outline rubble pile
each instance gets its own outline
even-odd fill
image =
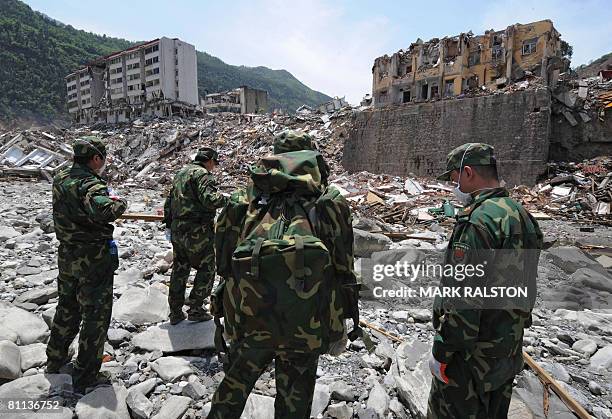
[[[0,176],[35,176],[50,179],[56,172],[70,163],[72,152],[71,147],[63,142],[61,130],[28,130],[20,132],[9,131],[0,134]]]
[[[552,112],[563,115],[572,127],[578,125],[577,117],[581,119],[583,123],[587,123],[591,121],[591,116],[596,115],[603,123],[606,112],[610,112],[612,108],[612,80],[604,80],[598,77],[592,77],[584,79],[566,81],[555,89],[553,93],[554,102]]]
[[[611,211],[612,199],[612,157],[602,157],[578,163],[548,163],[549,179],[531,188],[524,186],[515,187],[512,195],[531,211],[541,211],[555,218],[571,219],[589,222],[612,225]]]
[[[0,176],[39,176],[43,170],[51,176],[70,160],[72,143],[76,138],[87,135],[98,135],[106,141],[110,157],[106,175],[111,182],[126,182],[149,186],[168,183],[174,174],[200,146],[216,147],[221,157],[220,183],[229,187],[245,183],[248,165],[253,164],[258,158],[271,152],[273,136],[285,129],[298,129],[308,132],[313,138],[334,172],[341,171],[341,151],[352,111],[349,106],[330,113],[313,112],[294,116],[282,115],[255,115],[215,114],[197,118],[141,119],[125,124],[96,124],[89,126],[77,126],[63,131],[57,130],[51,134],[43,130],[13,131],[0,134]]]
[[[46,341],[57,302],[57,242],[51,220],[51,187],[46,181],[0,181],[0,312],[0,398],[34,396],[55,397],[63,407],[61,417],[98,417],[102,415],[125,418],[206,418],[213,393],[223,376],[222,367],[213,348],[214,322],[169,324],[167,297],[173,251],[160,224],[140,221],[118,221],[114,236],[119,248],[120,266],[114,280],[114,310],[104,350],[103,370],[112,375],[113,386],[100,387],[83,397],[73,395],[68,374],[44,374]],[[612,418],[612,314],[575,300],[578,288],[583,299],[596,301],[612,295],[609,257],[600,256],[596,259],[576,246],[576,242],[597,243],[610,248],[612,229],[604,226],[596,232],[580,232],[572,222],[541,221],[546,238],[565,236],[568,247],[554,247],[541,254],[538,284],[539,294],[532,327],[526,331],[523,348],[558,380],[595,418]],[[337,357],[326,355],[320,357],[312,417],[344,419],[387,418],[408,419],[425,417],[431,374],[427,365],[434,333],[431,321],[431,302],[404,301],[397,299],[370,299],[365,295],[361,303],[362,319],[388,333],[372,332],[377,348],[370,354],[360,340],[348,343],[346,352]],[[358,269],[364,258],[409,250],[418,256],[434,248],[444,248],[449,228],[436,211],[419,211],[434,218],[412,222],[413,214],[400,221],[393,208],[425,209],[445,200],[449,192],[424,181],[361,173],[353,175],[339,174],[334,180],[360,212],[355,218],[355,249]],[[517,378],[510,418],[544,417],[542,385],[532,371],[524,370]],[[274,369],[268,369],[256,383],[243,417],[250,419],[270,418],[276,392]],[[130,213],[160,208],[163,198],[154,190],[119,185],[117,192],[128,199]],[[552,392],[549,397],[549,418],[572,417],[567,408]],[[394,241],[376,231],[401,230],[402,226],[412,237]],[[367,277],[361,277],[366,290],[374,285]]]

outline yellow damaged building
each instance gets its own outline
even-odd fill
[[[372,69],[373,79],[372,98],[375,106],[380,106],[456,96],[472,89],[485,87],[490,90],[502,88],[515,81],[524,78],[528,71],[533,75],[542,77],[544,84],[554,87],[560,73],[569,67],[569,60],[562,57],[560,34],[549,19],[536,22],[509,26],[504,30],[499,31],[489,30],[483,35],[474,35],[470,32],[451,37],[435,38],[425,42],[419,39],[406,50],[401,50],[390,56],[386,55],[376,58]]]

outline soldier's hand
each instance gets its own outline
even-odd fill
[[[110,187],[107,187],[108,192],[110,200],[116,201],[121,199],[114,189]]]
[[[429,360],[429,365],[432,375],[438,379],[448,385],[449,380],[445,373],[446,367],[447,369],[447,364],[441,363],[431,356]]]

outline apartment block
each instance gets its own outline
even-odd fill
[[[113,123],[125,121],[145,115],[167,116],[193,111],[198,104],[197,65],[195,46],[180,40],[163,37],[94,60],[66,77],[68,111],[76,122],[86,123],[93,122],[106,122]]]
[[[204,98],[202,105],[206,113],[213,113],[226,112],[246,114],[266,113],[268,109],[268,96],[267,91],[258,89],[251,88],[246,86],[242,86],[238,88],[224,92],[207,94]]]
[[[483,89],[496,90],[523,78],[528,74],[542,77],[544,83],[553,86],[558,78],[559,74],[569,66],[569,60],[562,58],[560,36],[550,19],[526,24],[514,24],[501,31],[487,30],[484,35],[474,35],[470,32],[451,37],[435,38],[424,43],[420,38],[406,50],[400,50],[391,56],[385,55],[376,59],[372,69],[373,79],[372,98],[375,106],[426,100],[459,95],[472,89]]]

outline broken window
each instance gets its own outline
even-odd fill
[[[439,96],[438,86],[436,85],[432,85],[431,88],[431,98],[435,98]]]
[[[492,39],[491,40],[491,46],[493,47],[502,45],[502,36],[500,35],[493,35]]]
[[[479,79],[477,75],[475,75],[466,79],[466,88],[471,89],[477,88],[479,85]]]
[[[458,40],[451,40],[447,42],[447,47],[445,59],[446,62],[454,61],[459,53],[459,44]]]
[[[469,53],[468,62],[468,66],[472,66],[480,64],[480,52],[478,49],[477,51],[473,51]]]
[[[421,98],[424,99],[428,99],[428,86],[427,84],[423,84],[421,88]]]
[[[533,38],[528,40],[523,41],[522,50],[522,55],[528,55],[536,52],[537,38]]]
[[[405,73],[407,74],[412,73],[412,66],[410,63],[408,66],[407,64],[406,71]]]
[[[403,92],[403,97],[402,99],[403,103],[406,103],[411,101],[411,92],[408,90]]]
[[[444,95],[445,97],[449,97],[454,95],[454,80],[446,80],[445,83]]]
[[[494,46],[492,49],[492,60],[495,61],[499,61],[503,60],[504,56],[504,52],[502,47],[500,46]]]

